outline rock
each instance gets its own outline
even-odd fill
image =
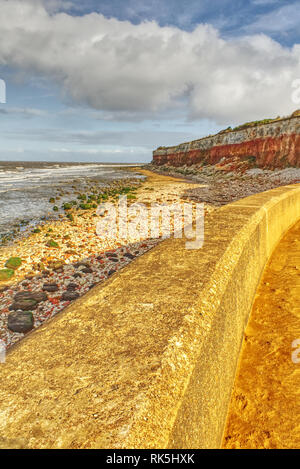
[[[22,259],[19,257],[12,257],[6,261],[5,266],[8,269],[16,270],[17,268],[21,266],[22,262]]]
[[[48,264],[48,267],[53,270],[56,271],[62,268],[64,264],[64,261],[60,260],[58,261],[53,261]]]
[[[30,298],[25,298],[13,302],[9,309],[15,311],[20,310],[25,311],[29,311],[36,308],[38,306],[38,302],[34,299]]]
[[[39,292],[21,291],[22,292],[18,292],[14,297],[14,299],[17,303],[17,301],[28,300],[34,300],[39,303],[39,302],[46,301],[48,298],[47,294],[44,292],[43,291]]]
[[[72,203],[64,203],[62,207],[64,210],[68,210],[72,209],[73,206]]]
[[[61,301],[72,301],[76,299],[80,296],[78,292],[71,291],[67,291],[63,293],[61,297]]]
[[[69,283],[67,286],[67,290],[72,291],[70,290],[75,290],[78,286],[78,284],[74,283]]]
[[[120,260],[118,258],[110,257],[109,260],[113,262],[117,262]]]
[[[89,268],[90,266],[90,264],[82,262],[77,262],[74,266],[77,268],[81,267],[85,267]]]
[[[57,248],[59,246],[57,242],[56,242],[52,239],[48,241],[47,244],[48,247],[52,247]]]
[[[110,257],[108,258],[113,257],[117,257],[118,259],[118,255],[115,253],[107,252],[105,253],[106,257]]]
[[[86,210],[90,210],[92,208],[92,204],[85,203],[81,203],[79,206],[81,209]]]
[[[8,319],[7,323],[8,329],[9,329],[14,332],[22,333],[26,333],[32,329],[34,325],[34,321],[32,313],[28,311],[24,312],[13,312],[8,315]]]
[[[125,257],[126,257],[130,259],[134,259],[135,257],[135,256],[129,253],[125,253],[124,256]]]
[[[116,271],[117,270],[111,270],[108,272],[108,276],[109,276],[113,275]]]
[[[12,269],[1,269],[0,272],[0,281],[5,281],[10,279],[14,274],[14,270]]]
[[[85,268],[81,270],[83,271],[81,272],[86,273],[93,273],[93,270],[88,267]]]
[[[72,276],[75,278],[80,278],[83,276],[79,273],[76,273]]]
[[[59,288],[57,284],[53,283],[48,283],[43,285],[43,290],[46,291],[50,292],[54,292],[58,291]]]

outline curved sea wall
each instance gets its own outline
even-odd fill
[[[187,251],[184,239],[167,239],[150,251],[70,305],[64,312],[31,333],[8,353],[6,363],[0,364],[0,446],[39,448],[212,448],[220,447],[244,332],[257,287],[266,262],[281,237],[300,217],[300,186],[295,185],[282,187],[252,196],[221,208],[206,216],[204,246],[200,249]]]
[[[163,147],[159,148],[153,152],[153,159],[152,163],[156,165],[168,165],[175,166],[190,165],[199,163],[210,164],[217,164],[223,157],[228,158],[237,157],[242,160],[251,159],[258,167],[279,168],[289,166],[300,167],[300,116],[297,116],[275,121],[271,123],[248,127],[242,130],[232,131],[220,133],[214,136],[208,137],[171,147]]]

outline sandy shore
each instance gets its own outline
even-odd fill
[[[299,400],[300,378],[300,365],[293,361],[292,354],[295,350],[292,346],[293,341],[300,338],[300,307],[299,303],[300,281],[299,273],[300,265],[300,223],[297,223],[280,242],[274,252],[264,272],[254,303],[249,323],[246,329],[239,367],[231,400],[223,444],[223,448],[244,449],[285,449],[300,448],[300,429],[299,424],[300,404]]]
[[[0,252],[0,269],[4,268],[7,260],[12,257],[22,258],[22,263],[10,281],[0,281],[0,339],[9,347],[24,337],[24,333],[13,331],[8,328],[8,317],[17,311],[29,311],[33,314],[34,328],[38,327],[63,309],[95,285],[100,283],[157,244],[161,239],[146,237],[139,239],[129,236],[125,238],[113,237],[98,237],[96,231],[96,225],[100,218],[96,213],[96,207],[89,210],[68,210],[67,215],[72,215],[72,220],[66,216],[55,222],[49,222],[35,228],[35,232],[14,242],[11,246],[1,247]],[[181,203],[188,201],[182,198],[186,190],[198,187],[198,184],[191,184],[181,179],[158,175],[141,168],[138,172],[148,177],[143,183],[130,181],[132,189],[127,201],[129,205],[135,202],[144,203],[147,207],[154,203],[164,204]],[[116,194],[106,200],[115,205],[119,202]]]

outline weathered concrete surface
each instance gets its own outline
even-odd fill
[[[299,392],[300,388],[300,364],[295,363],[295,359],[298,355],[292,345],[295,340],[300,339],[300,221],[292,227],[275,248],[263,274],[255,299],[249,322],[246,328],[239,367],[231,400],[223,442],[223,448],[248,449],[300,449],[300,426],[299,422],[300,408]],[[293,361],[292,351],[296,355]]]
[[[244,330],[258,282],[266,261],[281,236],[300,216],[300,186],[294,185],[256,195],[222,208],[207,217],[205,225],[205,242],[202,250],[185,250],[185,240],[167,240],[131,264],[120,273],[75,302],[60,315],[31,334],[9,353],[6,364],[0,366],[0,436],[3,446],[16,445],[34,448],[177,448],[220,447],[222,436]]]
[[[226,158],[237,157],[241,159],[255,159],[255,163],[260,167],[278,168],[289,166],[300,166],[300,116],[295,116],[290,118],[277,121],[267,124],[259,125],[241,130],[218,134],[214,136],[208,137],[171,147],[163,147],[158,149],[153,152],[153,163],[157,165],[170,165],[175,166],[190,165],[198,163],[212,164],[216,164],[224,157]]]

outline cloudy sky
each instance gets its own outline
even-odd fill
[[[292,100],[293,82],[300,78],[300,0],[84,0],[0,0],[0,79],[4,80],[7,88],[6,103],[0,104],[0,160],[25,160],[134,162],[151,161],[151,151],[159,145],[171,145],[217,132],[223,128],[250,120],[289,114],[298,107]]]

